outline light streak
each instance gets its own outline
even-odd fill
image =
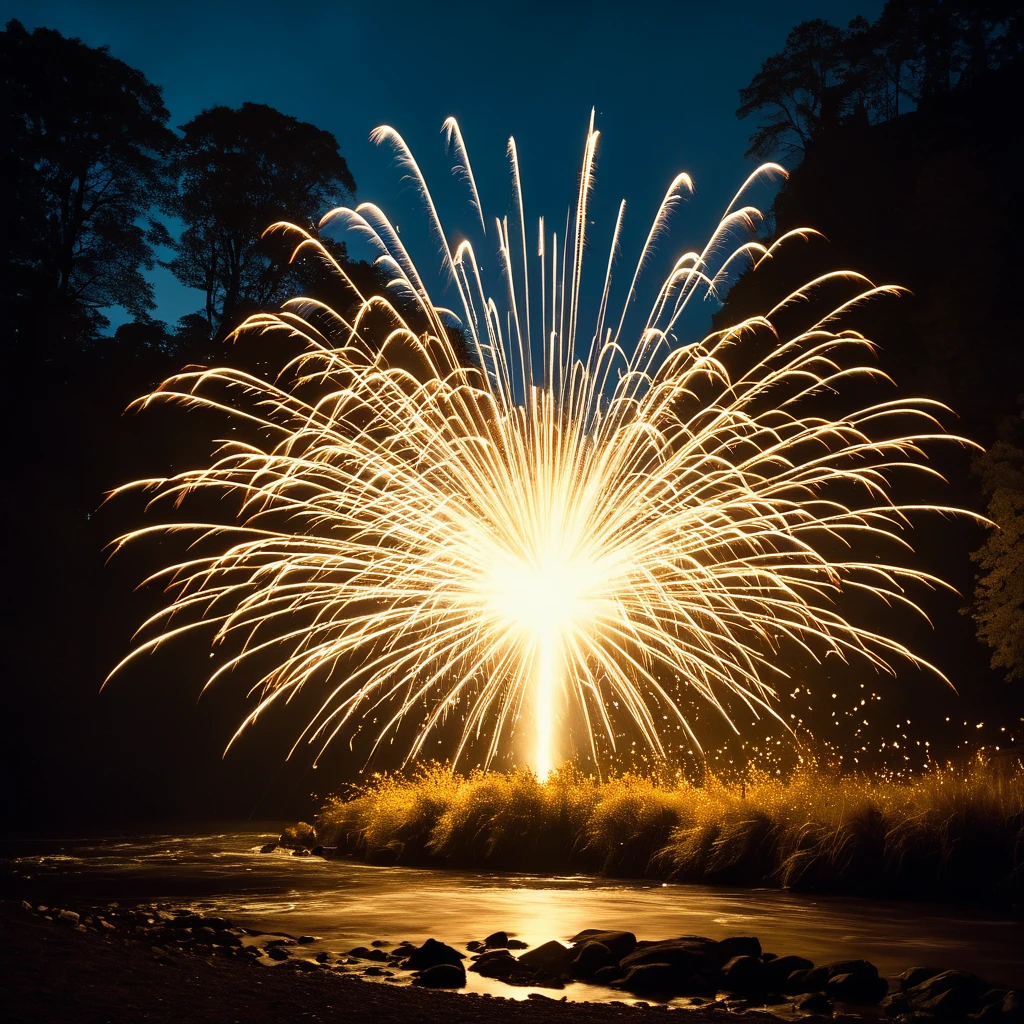
[[[154,574],[172,595],[167,606],[143,624],[146,637],[117,668],[175,636],[212,626],[217,644],[236,641],[208,683],[272,655],[274,666],[257,672],[257,701],[237,732],[305,687],[322,686],[322,703],[300,738],[323,746],[377,715],[376,744],[410,717],[416,722],[409,758],[424,754],[428,737],[452,714],[462,723],[451,761],[481,741],[483,764],[511,749],[543,778],[569,750],[573,729],[597,759],[599,734],[614,748],[626,725],[663,756],[667,715],[700,747],[687,710],[696,698],[718,709],[732,725],[731,704],[776,717],[776,682],[787,680],[781,650],[858,659],[895,675],[894,660],[935,668],[896,639],[844,617],[843,592],[861,593],[923,614],[906,585],[945,586],[940,579],[878,553],[909,546],[901,535],[917,512],[970,514],[936,505],[900,503],[891,497],[891,475],[938,476],[923,460],[924,444],[970,443],[942,432],[937,402],[904,397],[828,413],[850,381],[888,379],[864,361],[872,342],[838,323],[855,305],[897,290],[845,270],[820,276],[763,315],[684,346],[675,331],[690,301],[715,295],[744,258],[756,264],[805,231],[791,232],[772,246],[731,240],[760,215],[742,199],[753,184],[782,169],[767,164],[745,181],[703,251],[683,254],[659,288],[635,344],[621,338],[642,274],[670,214],[693,183],[682,173],[673,180],[656,215],[619,310],[612,312],[613,267],[626,209],[620,205],[590,343],[579,342],[584,244],[598,136],[591,119],[574,215],[547,248],[541,219],[535,265],[530,267],[517,149],[509,144],[518,225],[495,221],[502,281],[488,293],[472,244],[450,242],[419,166],[397,132],[384,126],[371,137],[390,144],[421,193],[457,305],[457,315],[433,303],[424,280],[381,209],[367,203],[327,214],[373,242],[403,304],[382,296],[365,296],[349,319],[312,300],[292,300],[281,312],[253,315],[238,332],[285,332],[305,347],[272,381],[227,366],[179,372],[135,405],[175,402],[222,412],[247,438],[225,441],[210,465],[118,487],[156,490],[156,504],[211,493],[220,497],[221,518],[145,526],[120,538],[117,546],[155,534],[191,532],[197,540],[188,557]],[[774,337],[777,316],[826,284],[848,285],[853,295],[799,334]],[[451,118],[444,128],[484,227],[480,200],[461,133]],[[314,236],[293,225],[275,225],[296,237],[296,255],[311,249],[346,275]],[[468,359],[446,327],[456,321],[471,355]]]

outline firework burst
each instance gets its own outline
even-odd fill
[[[384,295],[363,296],[317,238],[292,225],[273,225],[296,236],[295,255],[313,249],[355,291],[359,305],[348,317],[312,300],[293,300],[280,312],[255,315],[237,332],[285,332],[303,347],[273,381],[227,367],[182,371],[135,405],[170,401],[218,410],[248,438],[225,442],[209,466],[119,487],[157,490],[155,503],[210,492],[232,499],[219,521],[151,525],[120,538],[118,545],[152,534],[189,530],[197,535],[189,557],[155,574],[172,597],[126,662],[179,634],[212,625],[216,642],[239,641],[209,681],[272,656],[273,669],[257,671],[256,702],[240,728],[304,687],[321,687],[322,704],[301,737],[323,747],[375,714],[378,743],[408,717],[414,720],[413,758],[444,719],[457,714],[462,735],[449,753],[453,762],[482,742],[484,764],[509,749],[543,778],[570,749],[571,732],[597,755],[597,736],[614,745],[626,726],[663,755],[667,716],[700,745],[691,725],[693,704],[706,701],[728,718],[735,703],[774,716],[784,646],[818,659],[829,653],[892,672],[896,660],[927,666],[901,642],[846,618],[842,596],[854,592],[920,611],[907,585],[942,586],[941,581],[906,564],[887,564],[878,552],[894,550],[913,513],[958,510],[897,503],[890,495],[892,473],[935,474],[922,460],[922,444],[955,441],[934,418],[942,407],[926,399],[897,399],[827,414],[851,379],[885,377],[864,361],[872,343],[836,321],[854,306],[887,291],[852,272],[831,273],[809,283],[762,316],[684,345],[676,330],[686,306],[714,294],[739,267],[771,257],[801,230],[766,246],[747,239],[759,214],[743,198],[755,181],[783,170],[766,164],[745,182],[703,251],[683,253],[657,289],[642,329],[627,342],[623,325],[638,312],[638,281],[672,210],[693,188],[686,174],[671,182],[632,273],[621,309],[612,310],[612,276],[626,205],[619,207],[596,314],[584,323],[580,306],[586,228],[598,137],[591,117],[574,213],[564,234],[526,228],[516,144],[509,142],[514,217],[495,221],[488,236],[500,262],[499,294],[488,294],[472,243],[450,241],[414,156],[393,128],[377,129],[421,192],[457,309],[437,307],[391,222],[371,203],[327,214],[374,244],[390,283]],[[782,310],[832,283],[846,283],[851,296],[798,335],[779,336],[772,325]],[[453,119],[444,128],[486,236],[483,212],[461,132]]]

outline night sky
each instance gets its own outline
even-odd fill
[[[391,215],[422,264],[432,250],[408,192],[403,196],[390,151],[377,149],[367,139],[372,128],[387,122],[403,134],[425,170],[449,230],[472,221],[465,192],[453,181],[439,131],[446,116],[455,115],[463,127],[488,220],[508,211],[509,189],[505,148],[509,134],[517,139],[523,174],[528,224],[544,214],[549,225],[562,222],[573,195],[591,106],[602,134],[594,205],[595,239],[607,246],[619,199],[628,200],[622,253],[635,259],[664,190],[678,170],[690,173],[698,192],[674,223],[671,250],[680,252],[703,241],[753,164],[743,156],[754,123],[737,121],[738,90],[749,82],[767,56],[781,49],[792,26],[818,16],[843,26],[858,13],[874,20],[883,6],[878,0],[835,3],[652,4],[528,2],[500,5],[473,2],[356,4],[292,2],[285,18],[280,3],[183,2],[165,5],[57,1],[0,3],[3,21],[17,17],[28,29],[44,25],[110,51],[162,87],[175,127],[214,104],[265,103],[334,133],[357,181],[359,200],[374,200]],[[155,272],[157,317],[170,324],[201,306],[201,298],[159,269]],[[771,197],[756,196],[763,210]]]
[[[737,120],[738,93],[801,21],[821,16],[843,27],[858,13],[874,21],[882,1],[744,3],[714,5],[591,3],[526,2],[501,8],[483,3],[412,4],[402,0],[369,8],[308,2],[232,4],[192,0],[164,7],[122,2],[0,2],[1,19],[48,27],[109,51],[161,87],[175,127],[214,105],[266,104],[334,133],[358,185],[357,200],[377,202],[392,219],[422,271],[439,266],[436,245],[427,235],[421,205],[394,165],[392,152],[369,143],[372,128],[387,123],[403,134],[424,169],[451,238],[475,224],[466,189],[452,177],[440,130],[445,117],[455,115],[463,128],[488,221],[509,211],[510,191],[505,147],[510,134],[518,141],[529,233],[541,214],[559,233],[574,195],[591,107],[602,135],[589,236],[596,243],[588,264],[591,281],[600,277],[620,198],[628,201],[622,249],[629,266],[616,279],[621,294],[666,187],[679,170],[692,175],[698,192],[675,218],[646,284],[660,283],[673,255],[702,245],[755,162],[743,157],[756,120]],[[63,801],[75,811],[86,789],[109,790],[108,818],[189,808],[199,817],[246,809],[275,814],[311,789],[308,764],[277,765],[293,738],[287,723],[257,734],[223,763],[219,757],[244,705],[237,687],[212,694],[195,710],[199,681],[168,657],[154,658],[133,678],[96,694],[116,647],[137,622],[130,589],[144,573],[132,556],[101,568],[102,546],[114,533],[97,530],[92,572],[79,585],[101,610],[77,628],[95,648],[67,678],[46,678],[47,665],[70,663],[74,656],[40,659],[39,679],[25,687],[25,721],[36,723],[56,700],[65,701],[34,758],[68,787]],[[958,748],[964,736],[1004,743],[1001,719],[981,735],[980,685],[957,665],[960,696],[928,677],[892,690],[908,704],[923,691],[927,713],[946,720]],[[965,665],[985,667],[989,654],[973,640],[970,620],[956,614],[961,598],[942,595],[945,620],[956,620],[939,663],[947,670],[959,643]],[[814,698],[825,721],[858,729],[874,678],[838,698],[829,684]],[[204,297],[157,269],[155,316],[170,325],[201,306]],[[929,723],[909,722],[895,701],[872,716],[873,738],[928,745]],[[966,554],[981,541],[944,540],[966,593],[974,572]],[[147,760],[152,739],[172,734],[168,755]],[[711,310],[705,307],[681,333],[705,334]],[[105,478],[87,498],[91,517],[104,488],[124,481]],[[173,795],[160,789],[172,772],[183,775]],[[765,188],[750,198],[765,210],[773,194]],[[95,769],[88,780],[78,779],[82,762]],[[455,305],[429,282],[439,304]],[[77,735],[81,717],[96,734]],[[126,315],[110,311],[115,327]]]

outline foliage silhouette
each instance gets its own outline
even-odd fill
[[[183,137],[171,167],[178,186],[165,203],[165,211],[185,224],[179,239],[165,232],[162,239],[176,254],[167,265],[182,283],[205,293],[205,313],[211,337],[222,338],[252,311],[274,306],[297,289],[296,271],[287,262],[288,250],[263,233],[273,223],[286,219],[312,229],[321,214],[354,194],[357,186],[332,134],[261,104],[243,103],[239,109],[217,106],[204,111],[182,127]]]
[[[0,72],[3,82],[3,109],[0,115],[5,142],[0,173],[5,198],[3,220],[5,270],[0,295],[18,341],[49,340],[70,348],[96,336],[109,322],[103,310],[117,305],[142,316],[154,308],[152,287],[142,274],[154,265],[152,244],[140,222],[166,195],[164,161],[175,143],[160,90],[141,73],[111,56],[107,48],[93,48],[43,27],[29,33],[18,21],[10,21],[0,36]]]
[[[751,83],[741,89],[737,117],[744,119],[758,113],[762,119],[751,135],[748,154],[762,158],[799,156],[825,131],[851,121],[864,120],[875,124],[901,115],[901,99],[920,106],[947,94],[960,83],[973,80],[1019,55],[1024,39],[1024,19],[1013,0],[990,0],[982,4],[961,0],[939,3],[928,0],[890,0],[874,24],[859,15],[844,30],[822,19],[802,22],[790,32],[783,51],[767,58]]]
[[[979,637],[993,649],[992,668],[1005,670],[1008,680],[1024,679],[1024,451],[1020,446],[1022,420],[1018,417],[1016,423],[1010,422],[1003,436],[974,462],[975,471],[981,476],[983,489],[989,497],[988,514],[999,526],[972,557],[980,569],[974,597],[973,614]]]

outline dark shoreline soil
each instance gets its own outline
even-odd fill
[[[318,941],[313,937],[251,931],[229,920],[163,904],[113,904],[75,910],[0,901],[0,1022],[207,1022],[318,1021],[383,1021],[401,1018],[404,1024],[539,1024],[550,1021],[585,1024],[633,1021],[640,1012],[684,1012],[691,1024],[725,1024],[756,1019],[814,1024],[852,1024],[886,1017],[902,1024],[930,1020],[940,1024],[962,1021],[1014,1024],[1024,1023],[1024,992],[995,989],[973,974],[921,967],[900,974],[895,991],[867,960],[841,961],[816,967],[801,957],[760,953],[760,942],[751,936],[713,940],[694,937],[638,942],[632,933],[588,929],[574,936],[570,948],[552,940],[532,949],[500,932],[467,944],[471,958],[432,938],[421,945],[381,941],[340,954],[292,955]],[[624,995],[654,994],[656,1002],[639,1004],[569,1002],[555,993],[580,976],[622,990]],[[552,989],[551,996],[532,990],[526,1000],[474,992],[450,992],[466,986],[467,968],[509,983]],[[665,1005],[674,984],[680,992],[691,992],[696,975],[679,989],[678,982],[700,960],[705,978],[717,977],[718,1000],[690,999],[687,1005]],[[775,964],[790,982],[808,983],[782,989],[768,985]],[[809,991],[827,989],[793,1001],[771,993]],[[713,966],[724,956],[730,957],[723,968]],[[625,978],[601,978],[606,971]],[[514,958],[510,949],[527,950]]]
[[[501,999],[366,982],[350,975],[263,967],[233,959],[206,957],[186,952],[156,952],[142,942],[120,935],[101,936],[40,919],[15,904],[0,904],[0,1019],[7,1024],[68,1021],[77,1024],[129,1024],[136,1021],[157,1024],[259,1024],[263,1022],[400,1022],[404,1024],[536,1024],[563,1020],[572,1024],[625,1024],[647,1010],[606,1004],[563,1003],[553,999]],[[689,1024],[720,1024],[735,1017],[724,1010],[686,1010]]]

